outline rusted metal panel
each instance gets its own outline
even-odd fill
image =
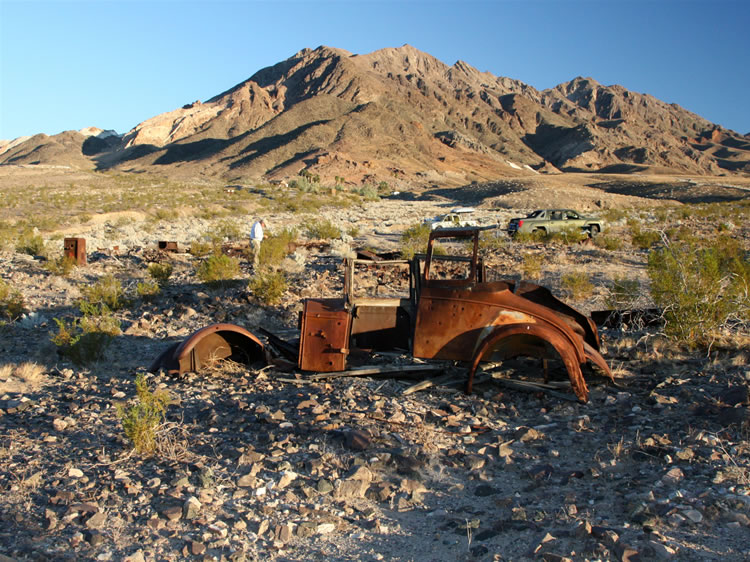
[[[408,299],[394,299],[385,306],[375,301],[370,304],[358,304],[354,306],[351,331],[351,339],[358,348],[380,350],[385,350],[397,348],[409,349],[411,325],[411,317],[409,313],[411,305]]]
[[[237,362],[249,364],[264,358],[264,347],[262,343],[255,335],[243,328],[232,324],[221,323],[208,326],[199,330],[178,345],[170,347],[156,359],[149,369],[153,372],[163,368],[171,373],[183,373],[193,371],[198,371],[202,368],[213,364],[217,361],[228,358]]]
[[[86,243],[86,238],[64,238],[64,257],[73,259],[77,265],[81,266],[87,264]]]
[[[481,342],[474,356],[467,381],[466,390],[468,394],[472,391],[473,381],[476,370],[480,362],[487,359],[495,353],[499,353],[501,358],[508,358],[521,355],[527,355],[548,358],[553,357],[552,350],[558,355],[565,365],[574,392],[580,401],[585,403],[588,399],[588,390],[580,366],[582,362],[567,338],[553,327],[541,324],[517,324],[498,327]]]
[[[158,249],[162,251],[171,252],[178,252],[178,243],[175,241],[158,241]]]
[[[349,352],[348,346],[351,323],[351,316],[346,307],[346,301],[342,299],[309,299],[304,302],[301,330],[300,350],[298,362],[300,369],[305,370],[327,372],[344,370],[346,365],[346,359]]]

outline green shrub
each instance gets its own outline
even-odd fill
[[[283,272],[260,271],[254,275],[249,284],[248,288],[258,300],[266,304],[271,305],[280,302],[282,297],[288,288],[288,282]]]
[[[136,288],[136,293],[139,297],[145,301],[150,301],[154,299],[161,291],[161,287],[157,282],[153,281],[146,281],[142,282],[138,282]]]
[[[221,244],[224,240],[233,241],[240,240],[243,236],[242,230],[237,222],[228,220],[224,220],[217,224],[208,234],[209,240],[215,245]]]
[[[648,263],[648,272],[651,283],[651,293],[655,303],[664,310],[665,334],[691,347],[710,346],[721,329],[736,323],[746,323],[749,319],[750,265],[744,255],[739,255],[733,247],[722,246],[720,241],[709,244],[695,239],[672,241],[666,238],[664,248],[650,252]]]
[[[426,252],[431,229],[429,224],[418,223],[411,226],[405,230],[401,237],[401,244],[400,251],[402,259],[411,259],[415,254]]]
[[[641,287],[640,282],[636,279],[629,279],[622,277],[615,277],[612,287],[609,290],[606,300],[608,308],[613,309],[631,309],[641,296]]]
[[[157,442],[157,429],[164,419],[170,400],[168,392],[163,390],[150,391],[150,390],[143,374],[139,373],[136,377],[135,383],[137,396],[136,403],[127,408],[119,405],[117,409],[125,435],[139,454],[150,455],[156,450]]]
[[[628,223],[630,227],[632,244],[638,248],[646,251],[661,241],[661,235],[656,230],[642,230],[639,223],[635,221],[629,221]]]
[[[83,289],[84,298],[78,303],[80,311],[85,315],[95,315],[104,314],[108,311],[116,311],[127,307],[130,303],[126,297],[121,282],[112,275],[108,274],[99,279],[96,283]]]
[[[588,232],[578,228],[566,228],[557,232],[549,233],[542,238],[545,243],[556,242],[566,245],[570,245],[577,244],[589,238]]]
[[[291,247],[297,239],[297,233],[295,229],[285,229],[280,232],[264,236],[260,249],[259,260],[259,265],[268,267],[278,265],[288,254]]]
[[[218,284],[235,279],[240,273],[240,268],[239,263],[235,258],[222,254],[213,254],[199,264],[196,271],[196,275],[201,282],[212,284]]]
[[[48,260],[44,267],[52,274],[67,277],[72,271],[77,264],[75,259],[69,256],[61,256],[55,259]]]
[[[315,219],[307,221],[303,224],[303,228],[307,237],[311,239],[329,240],[341,237],[341,230],[328,219]]]
[[[174,267],[168,263],[153,263],[148,266],[148,273],[156,282],[158,286],[162,288],[167,286]]]
[[[204,241],[192,241],[189,251],[191,255],[198,257],[203,257],[208,255],[214,252],[214,246],[212,243]]]
[[[588,275],[582,272],[573,272],[562,276],[561,281],[561,285],[564,291],[574,300],[580,300],[588,296],[592,293],[594,287]]]
[[[111,342],[112,338],[120,333],[119,321],[109,314],[98,317],[91,316],[82,318],[75,318],[69,321],[64,319],[54,318],[58,331],[51,336],[51,341],[57,346],[62,354],[79,366],[89,364],[101,358]]]
[[[621,249],[623,244],[621,238],[613,236],[606,235],[604,236],[599,236],[594,238],[594,244],[598,247],[605,250],[610,251],[616,251]]]
[[[21,316],[25,311],[25,305],[23,296],[20,291],[14,289],[0,278],[0,317],[12,321]]]
[[[508,238],[504,231],[498,230],[489,230],[480,232],[479,243],[479,249],[488,252],[497,251],[505,247],[508,242]],[[472,245],[471,241],[469,245]]]
[[[21,237],[16,247],[16,252],[27,254],[33,256],[42,256],[46,254],[46,248],[44,240],[39,234],[29,234],[27,233]]]
[[[535,280],[541,277],[542,266],[544,261],[544,258],[542,254],[532,253],[526,253],[523,257],[522,270],[524,277],[530,279]]]

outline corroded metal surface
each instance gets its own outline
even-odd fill
[[[156,359],[150,368],[151,372],[164,369],[171,373],[181,373],[199,370],[226,358],[243,363],[251,363],[258,360],[264,359],[264,346],[258,338],[244,328],[231,324],[222,323],[208,326],[197,331],[181,343],[170,347]]]
[[[79,266],[87,264],[86,243],[86,238],[64,238],[64,256],[73,260]]]
[[[346,363],[346,359],[349,352],[349,339],[351,324],[351,318],[344,299],[307,299],[304,304],[301,327],[300,349],[298,363],[299,367],[304,370],[328,372],[344,370]]]

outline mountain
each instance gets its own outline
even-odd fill
[[[750,139],[712,123],[678,106],[617,86],[603,86],[591,78],[580,77],[542,92],[517,80],[481,72],[461,60],[450,66],[408,45],[361,55],[323,46],[298,53],[205,102],[197,101],[144,121],[121,137],[87,136],[72,131],[49,137],[39,134],[0,152],[0,164],[61,162],[132,171],[152,171],[175,176],[200,176],[275,180],[294,176],[304,169],[329,180],[339,176],[353,183],[384,181],[428,185],[458,185],[506,176],[575,171],[619,172],[658,171],[698,174],[750,173]]]

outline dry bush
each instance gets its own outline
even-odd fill
[[[73,270],[77,264],[75,259],[69,256],[61,256],[57,258],[46,261],[45,267],[50,273],[64,277],[67,277]]]
[[[15,320],[21,316],[25,311],[25,304],[23,296],[19,290],[13,288],[0,278],[0,320],[4,319],[11,321]]]
[[[148,266],[148,274],[155,280],[158,285],[162,288],[168,285],[169,279],[173,272],[173,266],[168,263],[153,263]]]
[[[315,219],[306,221],[302,226],[306,236],[310,239],[328,240],[342,237],[340,228],[336,226],[328,219]]]
[[[297,239],[297,233],[295,229],[288,229],[286,228],[278,233],[265,236],[262,242],[258,259],[259,265],[268,267],[279,265],[288,254],[290,249]]]
[[[531,253],[527,253],[523,255],[522,272],[525,278],[537,280],[541,277],[542,267],[544,260],[543,256],[541,254]]]
[[[92,316],[107,314],[108,311],[116,311],[127,307],[130,303],[125,295],[125,291],[120,281],[110,274],[104,276],[91,286],[81,289],[84,297],[78,304],[80,311],[85,315],[94,315]]]
[[[594,287],[590,280],[589,276],[583,272],[574,272],[563,275],[561,279],[561,285],[564,291],[573,299],[577,301],[591,295],[593,291]]]
[[[136,403],[127,408],[118,405],[118,412],[125,435],[132,444],[136,451],[145,455],[151,455],[157,448],[157,438],[156,433],[159,426],[164,420],[167,407],[170,401],[169,393],[164,390],[150,390],[143,374],[139,373],[136,377],[135,383],[136,389]]]
[[[240,269],[239,262],[233,257],[222,254],[213,254],[199,264],[196,270],[196,276],[203,282],[213,285],[217,285],[233,280],[240,275]]]
[[[44,379],[45,369],[44,367],[32,362],[23,362],[25,363],[15,364],[11,363],[0,366],[0,393],[7,392],[18,392],[24,389],[30,389],[35,390],[39,388]]]
[[[286,277],[283,272],[260,271],[253,276],[250,281],[248,288],[258,300],[266,304],[271,305],[280,302],[288,287],[288,283]]]

